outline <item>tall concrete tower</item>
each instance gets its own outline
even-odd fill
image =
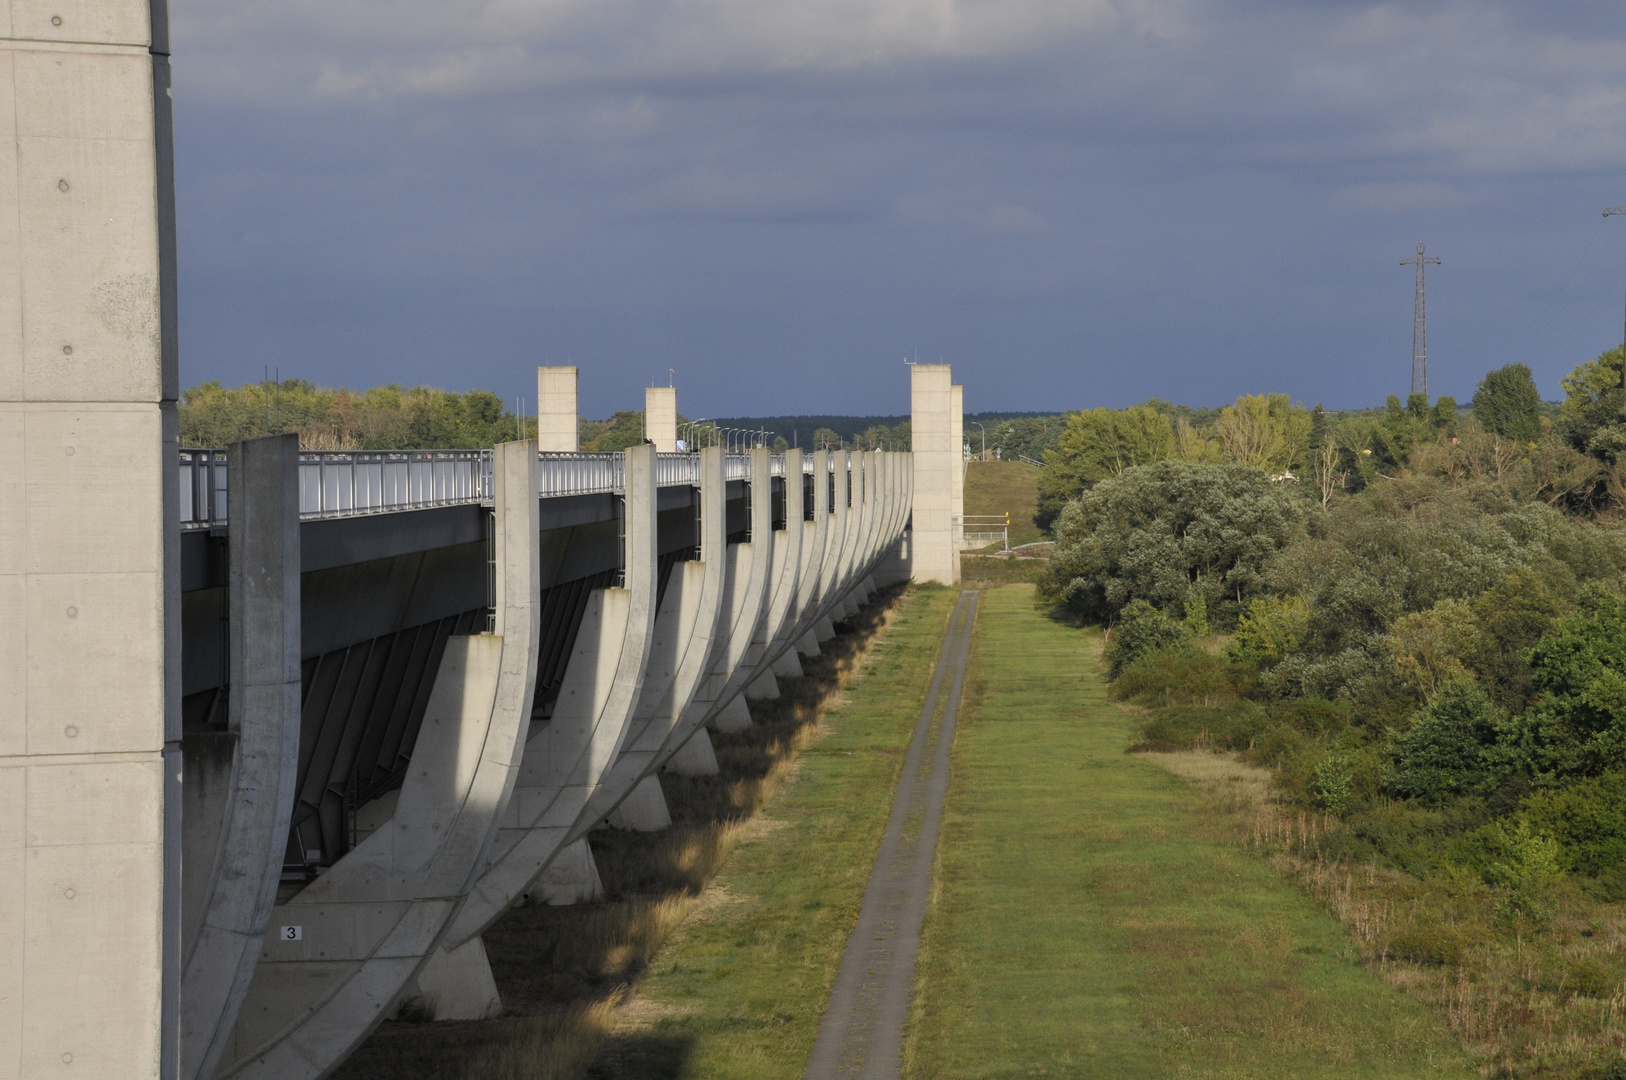
[[[175,1067],[179,970],[179,557],[173,180],[167,30],[164,0],[87,0],[83,3],[9,10],[0,49],[10,106],[0,111],[0,188],[10,207],[0,218],[0,913],[0,1076],[170,1077]]]
[[[538,449],[543,452],[575,452],[579,450],[578,368],[573,365],[537,368],[538,436]]]
[[[961,388],[953,385],[950,365],[911,365],[912,420],[911,425],[914,477],[912,549],[914,579],[953,585],[959,582],[960,559],[958,539],[962,526],[964,461],[961,451]]]
[[[645,418],[645,436],[653,441],[659,453],[673,453],[677,451],[677,413],[675,388],[646,387]]]

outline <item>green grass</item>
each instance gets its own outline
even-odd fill
[[[893,624],[872,646],[858,677],[824,715],[821,734],[802,751],[794,772],[729,859],[694,911],[657,952],[631,1000],[586,1075],[603,1080],[651,1080],[658,1078],[797,1078],[803,1070],[875,857],[902,761],[956,592],[929,587],[912,589],[902,600]]]
[[[936,895],[925,930],[914,1019],[906,1046],[906,1076],[923,1078],[1064,1077],[1404,1078],[1475,1075],[1441,1019],[1361,968],[1357,952],[1333,919],[1262,861],[1205,829],[1201,792],[1162,768],[1126,754],[1130,717],[1108,702],[1095,661],[1095,635],[1054,623],[1035,610],[1032,588],[1015,586],[985,593],[939,855]]]
[[[1010,544],[1014,546],[1045,539],[1032,519],[1037,509],[1037,481],[1040,470],[1024,463],[1011,461],[972,461],[966,467],[964,498],[964,513],[969,516],[1010,514]],[[980,527],[972,524],[969,529],[975,530]]]

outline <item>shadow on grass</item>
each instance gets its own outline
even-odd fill
[[[735,734],[711,733],[720,774],[711,777],[659,776],[674,825],[653,834],[598,828],[588,837],[606,894],[601,902],[560,907],[529,904],[511,909],[483,937],[504,1006],[503,1016],[489,1021],[437,1023],[385,1022],[335,1075],[336,1080],[656,1080],[681,1075],[692,1048],[688,1040],[649,1027],[660,1018],[629,1017],[620,1010],[657,949],[694,906],[756,814],[789,775],[798,752],[812,740],[821,707],[851,679],[866,649],[889,619],[902,587],[883,590],[822,646],[821,656],[803,659],[803,677],[781,679],[779,699],[750,703],[753,726]]]

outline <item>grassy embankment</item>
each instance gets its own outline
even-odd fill
[[[1024,463],[1011,461],[983,462],[974,460],[966,465],[964,512],[967,517],[1010,514],[1010,544],[1014,547],[1046,539],[1033,521],[1037,506],[1037,481],[1040,470]],[[962,556],[962,576],[967,584],[1001,584],[1036,580],[1046,564],[1038,555],[1049,549],[1028,549],[1032,558],[1023,559],[1004,556],[966,554]]]
[[[484,937],[506,1011],[499,1020],[465,1024],[387,1024],[339,1074],[339,1080],[563,1080],[581,1077],[795,1077],[801,1071],[890,809],[890,795],[955,593],[927,587],[865,612],[857,632],[826,644],[826,656],[806,663],[806,678],[781,681],[783,699],[751,706],[756,725],[739,735],[713,737],[722,775],[709,778],[661,777],[675,825],[654,835],[597,830],[590,839],[606,890],[605,902],[561,908],[521,907],[511,911]]]
[[[1256,851],[1344,923],[1369,970],[1443,1014],[1483,1075],[1509,1080],[1552,1076],[1573,1080],[1626,1080],[1626,904],[1607,901],[1582,876],[1568,875],[1527,882],[1523,910],[1512,908],[1507,882],[1492,890],[1462,852],[1460,816],[1389,800],[1363,814],[1335,815],[1305,809],[1307,779],[1301,757],[1271,751],[1292,736],[1290,721],[1333,706],[1288,702],[1240,703],[1211,680],[1200,689],[1187,682],[1185,697],[1211,697],[1211,704],[1166,703],[1167,690],[1137,694],[1133,668],[1113,691],[1137,702],[1134,725],[1148,758],[1198,782],[1209,800],[1213,830]],[[1244,740],[1230,738],[1226,720],[1251,709],[1264,723]],[[1200,667],[1173,657],[1159,660],[1160,683],[1176,682]],[[1414,873],[1402,872],[1378,844],[1412,855]],[[1241,755],[1210,752],[1213,746],[1247,745]]]
[[[1031,589],[1016,586],[986,595],[970,675],[973,696],[962,718],[940,853],[936,900],[927,921],[905,1074],[931,1078],[1029,1076],[1309,1078],[1472,1076],[1466,1058],[1441,1019],[1363,969],[1355,946],[1334,920],[1271,867],[1217,830],[1202,790],[1126,751],[1132,718],[1108,702],[1094,656],[1098,635],[1053,623],[1035,610]]]

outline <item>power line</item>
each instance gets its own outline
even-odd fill
[[[1413,258],[1401,261],[1400,265],[1417,265],[1414,323],[1414,335],[1411,390],[1413,394],[1421,392],[1426,396],[1428,392],[1426,344],[1426,327],[1424,287],[1425,281],[1425,266],[1429,264],[1440,265],[1441,259],[1425,257],[1425,245],[1420,241],[1417,246],[1417,253]],[[1626,212],[1626,208],[1621,208],[1621,212]]]

